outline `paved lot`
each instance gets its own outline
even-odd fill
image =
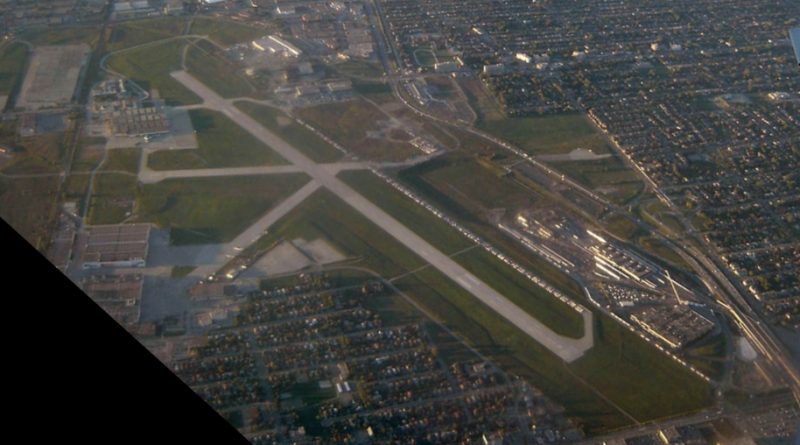
[[[341,181],[324,165],[315,163],[214,92],[186,72],[180,71],[172,73],[173,77],[204,100],[204,106],[221,112],[265,144],[271,147],[288,161],[307,173],[315,182],[331,191],[352,207],[433,266],[538,342],[566,361],[571,362],[582,356],[584,352],[593,346],[592,314],[588,311],[583,311],[585,334],[581,339],[568,338],[557,334],[473,275],[446,255],[436,249],[420,237]]]

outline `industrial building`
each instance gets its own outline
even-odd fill
[[[126,20],[145,17],[159,15],[159,10],[151,6],[147,0],[137,0],[135,1],[116,1],[113,6],[113,18],[116,20]]]
[[[116,135],[137,136],[150,136],[167,133],[171,130],[165,114],[161,108],[156,106],[143,106],[141,107],[130,107],[111,113],[110,121],[112,133]]]
[[[85,279],[82,286],[87,295],[100,306],[107,313],[119,323],[125,325],[129,325],[137,323],[140,317],[140,303],[142,294],[143,280],[142,276],[138,274],[130,275],[95,275]]]
[[[120,225],[100,225],[88,227],[85,233],[79,237],[79,249],[83,269],[90,269],[104,267],[145,267],[151,226],[147,224],[122,224]]]
[[[292,44],[282,38],[272,35],[253,41],[252,46],[259,51],[268,52],[272,54],[277,54],[282,55],[285,57],[299,57],[302,53],[302,51]]]

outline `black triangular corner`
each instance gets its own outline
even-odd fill
[[[81,443],[202,443],[247,444],[247,440],[241,435],[132,336],[10,227],[5,221],[0,220],[5,257],[3,299],[5,303],[4,367],[6,384],[14,389],[6,403],[12,414],[7,424],[20,437],[30,437],[36,443],[77,439]]]

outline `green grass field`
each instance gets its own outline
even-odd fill
[[[599,154],[609,153],[611,149],[605,135],[599,132],[583,114],[564,114],[551,116],[515,118],[504,118],[489,120],[483,120],[478,123],[478,128],[495,136],[510,142],[533,155],[567,153],[577,148],[591,149],[594,153]]]
[[[634,242],[639,235],[646,235],[637,224],[626,217],[618,214],[615,214],[608,217],[602,225],[611,233],[621,239],[627,241]]]
[[[281,111],[274,108],[246,101],[238,101],[235,105],[244,112],[313,160],[319,163],[326,163],[338,161],[343,157],[343,153],[328,143],[316,134],[287,116]]]
[[[22,31],[17,37],[21,40],[29,42],[35,46],[50,45],[68,45],[86,43],[93,47],[97,44],[100,34],[99,28],[93,26],[91,27],[54,27],[43,30],[39,29],[34,29]]]
[[[72,200],[80,202],[84,197],[89,186],[90,175],[87,173],[74,173],[67,176],[64,186],[64,198],[68,201]]]
[[[116,53],[111,56],[107,62],[110,69],[127,77],[146,89],[157,90],[159,96],[165,100],[169,105],[188,105],[201,103],[201,99],[170,76],[170,73],[181,69],[181,58],[183,49],[186,44],[185,40],[172,40],[166,42]]]
[[[351,152],[363,159],[378,161],[403,160],[420,152],[408,143],[390,140],[383,135],[370,138],[370,134],[381,129],[389,120],[378,107],[362,99],[343,102],[323,104],[294,110],[294,114],[319,130]]]
[[[414,52],[415,59],[417,60],[420,66],[428,68],[432,68],[436,62],[436,60],[432,49],[428,48],[417,48]]]
[[[235,237],[275,205],[303,186],[309,180],[303,173],[262,176],[201,178],[162,181],[155,184],[144,185],[139,193],[135,211],[137,221],[157,223],[161,227],[171,228],[171,242],[175,244],[194,244],[227,242]]]
[[[137,192],[137,181],[136,176],[114,173],[98,174],[94,180],[87,218],[90,224],[115,224],[123,222],[130,215],[133,210]]]
[[[417,171],[424,176],[426,180],[466,207],[477,210],[484,210],[504,208],[510,211],[534,205],[540,202],[541,197],[519,185],[506,175],[504,170],[491,163],[485,163],[477,157],[454,155],[440,157],[420,166]]]
[[[186,57],[187,70],[199,80],[226,98],[241,97],[252,95],[255,91],[239,71],[232,61],[227,59],[224,54],[208,41],[200,41],[190,45]]]
[[[613,202],[623,205],[639,194],[644,188],[644,183],[634,171],[629,168],[618,158],[615,156],[607,159],[588,161],[567,161],[549,162],[554,168],[587,187],[604,195]]]
[[[341,74],[346,76],[367,77],[375,78],[382,77],[384,73],[383,69],[379,63],[360,60],[350,60],[334,65],[334,68]]]
[[[391,97],[392,90],[390,86],[384,83],[379,82],[361,81],[355,80],[353,83],[353,89],[358,93],[367,96],[382,98],[387,97]]]
[[[29,55],[25,45],[18,43],[13,43],[9,44],[0,44],[0,95],[9,96],[21,85]]]
[[[12,175],[47,173],[58,173],[62,171],[63,163],[65,133],[49,133],[51,134],[38,135],[21,139],[12,140],[12,145],[20,150],[13,157],[10,163],[2,167],[2,173]]]
[[[272,227],[267,242],[300,237],[307,239],[324,237],[349,257],[356,258],[348,266],[366,268],[386,277],[404,276],[393,283],[438,320],[457,332],[472,345],[512,373],[528,380],[566,408],[568,414],[590,433],[597,433],[629,425],[632,421],[594,391],[599,392],[641,421],[697,410],[710,403],[710,387],[636,336],[606,317],[597,316],[596,347],[570,366],[566,364],[433,268],[417,269],[424,264],[422,260],[325,190],[320,190]],[[391,304],[395,319],[403,321],[403,304]],[[404,274],[416,270],[415,274]]]
[[[193,127],[195,128],[199,148],[192,150],[165,150],[152,153],[148,159],[148,166],[155,170],[167,170],[209,168],[238,167],[261,165],[283,165],[287,163],[281,156],[248,133],[225,116],[219,112],[201,109],[189,110]]]
[[[0,218],[10,225],[33,246],[40,251],[46,248],[52,228],[50,224],[57,214],[55,203],[58,198],[60,178],[55,176],[36,178],[17,178],[13,179],[0,175]]]
[[[672,249],[656,238],[652,237],[643,237],[638,240],[638,244],[647,252],[661,259],[669,262],[675,265],[688,269],[691,269],[682,257]]]
[[[248,42],[270,33],[267,30],[228,20],[203,17],[197,17],[193,19],[189,34],[206,35],[220,45],[224,47],[230,46],[239,43]]]
[[[109,150],[106,161],[102,167],[104,171],[110,171],[125,172],[134,174],[138,174],[141,155],[141,149],[137,148],[122,148]]]
[[[110,51],[116,51],[121,49],[128,48],[174,37],[182,35],[186,27],[187,19],[183,17],[174,17],[170,16],[156,18],[123,22],[117,24],[112,28],[106,48]]]

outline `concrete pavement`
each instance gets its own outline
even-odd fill
[[[591,311],[583,310],[584,336],[579,340],[559,335],[540,322],[441,252],[341,181],[323,164],[317,164],[244,113],[186,72],[180,71],[172,73],[173,77],[204,100],[204,106],[221,112],[310,176],[316,182],[330,191],[434,267],[528,335],[567,362],[575,361],[593,346],[593,323]]]
[[[145,184],[154,183],[167,179],[210,177],[263,175],[293,173],[300,173],[305,171],[297,165],[287,165],[267,166],[196,169],[175,170],[157,171],[147,168],[146,165],[139,171],[139,181]],[[361,170],[370,168],[367,163],[359,162],[343,162],[339,163],[323,164],[325,168],[335,174],[342,171],[351,170]]]

